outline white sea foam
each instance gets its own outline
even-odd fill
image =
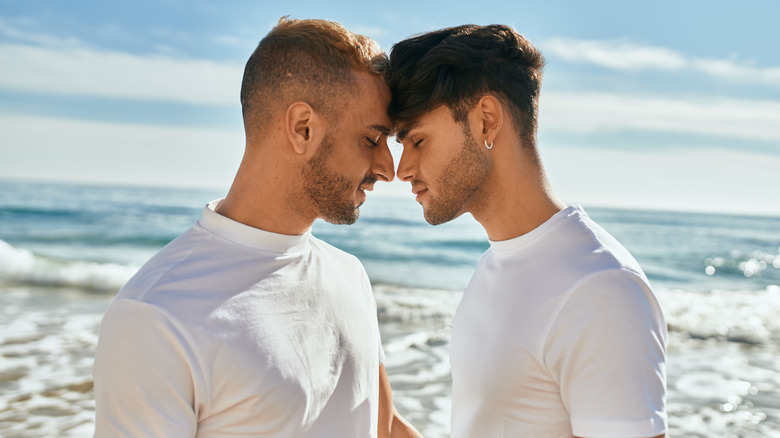
[[[762,290],[755,291],[745,290],[716,290],[706,293],[681,289],[657,289],[656,294],[671,331],[693,339],[722,341],[758,345],[780,345],[780,290],[780,286],[772,285]],[[403,287],[382,284],[374,286],[381,322],[391,326],[395,324],[408,327],[431,327],[448,328],[462,294],[454,291]]]
[[[35,265],[35,258],[31,251],[23,249],[17,249],[6,242],[0,239],[0,278],[4,277],[8,277],[12,278],[21,276],[33,270]]]
[[[0,244],[0,258],[18,263],[2,265],[6,280],[12,274],[19,284],[3,286],[0,307],[0,433],[28,437],[62,436],[79,437],[92,436],[94,405],[91,393],[91,365],[101,314],[111,297],[107,294],[64,294],[60,289],[35,285],[54,285],[54,280],[36,279],[42,269],[61,283],[90,288],[97,282],[124,281],[121,270],[113,272],[104,265],[81,262],[50,261],[23,249]],[[780,324],[776,317],[780,310],[780,287],[770,286],[760,291],[715,291],[703,293],[679,289],[661,289],[657,292],[672,333],[668,366],[670,436],[698,437],[731,435],[775,437],[780,423],[780,378],[777,373]],[[397,408],[428,437],[446,437],[449,429],[451,383],[449,363],[449,342],[451,321],[461,296],[460,292],[379,284],[374,286],[386,356],[385,365],[391,378]],[[108,281],[94,272],[108,272]],[[46,263],[59,264],[53,270]]]
[[[376,297],[386,359],[384,363],[392,384],[396,408],[428,438],[445,438],[448,434],[450,417],[451,371],[449,364],[449,345],[451,321],[461,294],[450,290],[399,287],[394,285],[378,284],[373,287]]]
[[[430,326],[438,324],[448,324],[454,315],[455,310],[462,294],[449,290],[418,288],[412,288],[383,284],[373,286],[378,308],[380,321],[390,323],[401,323],[405,325],[423,325]]]
[[[758,345],[780,345],[780,287],[772,285],[761,291],[733,291],[715,290],[708,293],[704,293],[681,290],[659,290],[657,293],[669,327],[670,331],[679,332],[696,339],[711,339]]]
[[[0,301],[0,435],[26,437],[90,437],[94,430],[94,403],[92,395],[91,367],[100,319],[110,297],[98,295],[75,297],[18,286],[1,290]]]
[[[25,248],[17,248],[0,239],[0,280],[9,283],[16,283],[46,286],[60,286],[104,292],[117,292],[137,270],[137,266],[122,265],[114,263],[102,263],[83,261],[73,261],[43,257],[35,254]]]
[[[669,436],[702,437],[719,436],[780,437],[780,377],[776,371],[780,365],[777,354],[780,329],[776,315],[780,314],[780,287],[770,286],[760,291],[714,291],[708,294],[677,289],[660,289],[657,293],[671,331],[668,361],[668,392]],[[446,437],[449,427],[451,384],[449,362],[449,344],[451,321],[462,293],[453,291],[407,288],[385,285],[375,285],[386,356],[385,364],[394,390],[394,400],[399,411],[422,430],[425,436]]]

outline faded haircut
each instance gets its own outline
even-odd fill
[[[352,33],[339,23],[315,19],[289,19],[283,16],[277,24],[261,41],[247,62],[244,72],[241,90],[242,111],[245,125],[253,125],[261,128],[265,126],[275,111],[288,106],[295,101],[304,101],[332,122],[338,117],[341,100],[356,93],[354,71],[364,71],[376,74],[384,78],[387,71],[388,58],[375,41],[365,36]]]
[[[462,25],[418,35],[395,44],[390,53],[390,70],[388,82],[393,93],[389,110],[390,116],[396,121],[412,121],[429,111],[443,105],[449,107],[455,120],[466,125],[468,113],[485,94],[493,94],[507,106],[516,129],[524,144],[535,145],[538,109],[538,100],[542,79],[542,71],[545,61],[541,53],[527,40],[510,27],[503,25],[478,26],[474,25]]]

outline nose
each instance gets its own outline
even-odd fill
[[[393,159],[386,140],[375,149],[371,172],[380,180],[388,182],[392,181],[395,176]]]
[[[405,181],[411,181],[414,176],[414,171],[412,155],[405,147],[400,159],[397,171],[397,175],[400,180]]]

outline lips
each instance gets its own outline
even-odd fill
[[[415,196],[416,194],[416,198],[419,202],[420,197],[428,191],[428,190],[427,186],[421,183],[413,183],[412,188],[412,192]]]
[[[421,181],[416,180],[411,182],[412,188],[412,193],[416,195],[424,191],[427,191],[427,186]]]

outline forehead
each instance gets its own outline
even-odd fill
[[[355,73],[357,93],[353,97],[353,104],[350,105],[353,109],[354,116],[356,116],[365,123],[374,125],[380,123],[386,126],[390,126],[391,122],[388,112],[388,108],[391,95],[389,86],[377,75],[367,72],[359,71]]]
[[[445,105],[441,105],[426,112],[414,119],[406,121],[399,121],[396,126],[397,137],[399,141],[405,140],[408,136],[420,131],[426,131],[436,129],[452,129],[452,125],[457,124],[450,109]]]

